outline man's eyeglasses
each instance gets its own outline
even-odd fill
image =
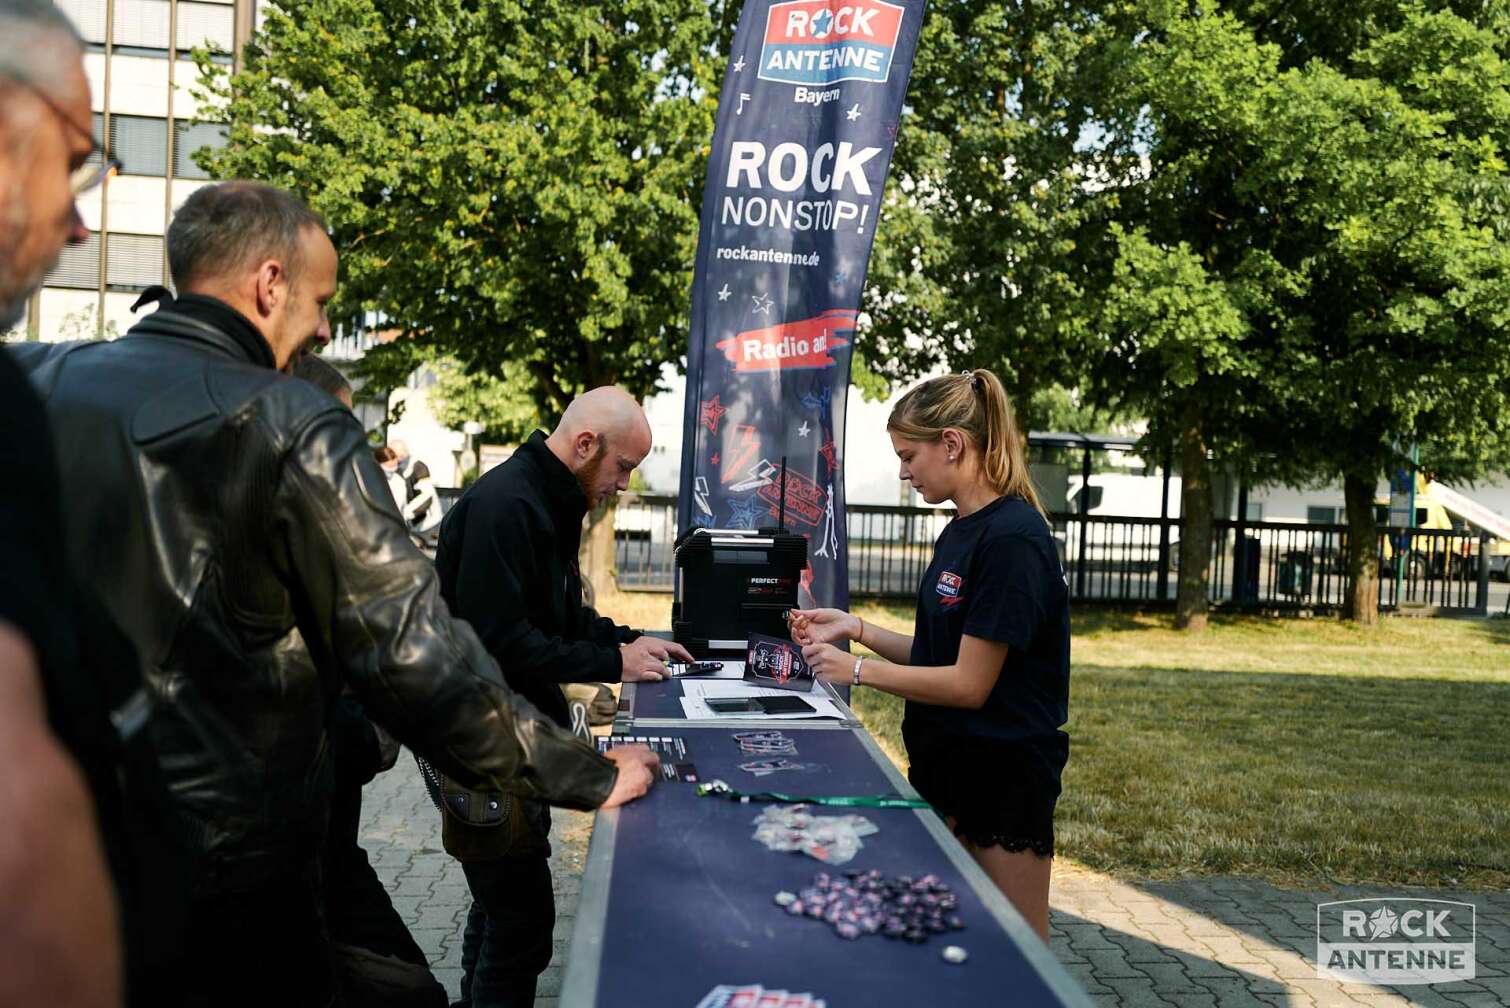
[[[72,194],[77,198],[101,185],[105,180],[120,172],[123,166],[119,160],[105,149],[95,138],[92,131],[78,124],[41,90],[29,82],[13,77],[14,82],[27,89],[65,123],[67,127],[87,139],[91,148],[89,157],[84,164],[70,173],[70,185]]]

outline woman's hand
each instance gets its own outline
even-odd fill
[[[809,610],[791,610],[788,616],[793,641],[804,647],[815,644],[826,644],[843,640],[857,640],[861,632],[861,623],[857,617],[837,609],[821,608]]]
[[[811,666],[818,677],[827,682],[844,684],[851,682],[855,656],[843,651],[828,642],[805,645],[802,649],[804,660]]]

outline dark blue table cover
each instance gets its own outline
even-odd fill
[[[765,806],[696,796],[693,785],[661,783],[647,797],[618,811],[596,1002],[599,1006],[693,1006],[718,984],[752,984],[821,996],[831,1008],[869,1008],[876,1005],[1056,1005],[1060,1003],[947,857],[915,811],[904,809],[855,809],[879,827],[852,862],[836,870],[802,854],[772,852],[752,839],[755,818]],[[955,888],[967,930],[931,936],[926,944],[914,945],[874,935],[846,942],[824,923],[788,915],[772,901],[777,890],[798,891],[819,871],[837,871],[876,868],[889,875],[936,874]],[[820,771],[753,778],[735,766],[753,758],[738,752],[729,727],[642,728],[634,734],[683,736],[703,779],[721,778],[740,790],[773,790],[819,795],[895,793],[884,773],[852,730],[794,729],[799,761],[824,764]],[[946,963],[939,954],[949,943],[964,946],[971,956],[963,966]],[[851,810],[830,807],[823,812],[839,815]]]

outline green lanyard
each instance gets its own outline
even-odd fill
[[[893,796],[834,796],[814,797],[793,795],[775,792],[744,793],[734,790],[720,779],[697,786],[697,795],[721,797],[742,803],[757,803],[761,802],[871,808],[900,808],[923,809],[931,807],[929,803],[919,798],[908,798]]]

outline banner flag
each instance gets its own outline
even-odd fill
[[[786,518],[789,529],[809,536],[810,568],[803,575],[803,605],[848,606],[844,475],[844,419],[853,337],[865,275],[924,9],[924,0],[747,0],[737,27],[719,105],[703,200],[692,296],[678,527],[753,528],[776,524],[781,458],[787,457]]]

